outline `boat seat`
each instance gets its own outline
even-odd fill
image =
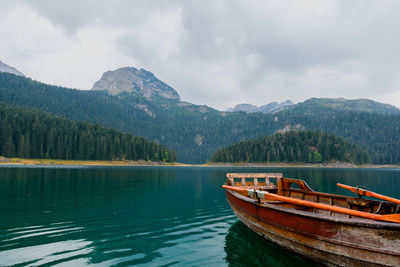
[[[269,189],[274,187],[274,183],[270,182],[269,181],[269,180],[263,177],[247,177],[243,178],[239,177],[234,177],[231,181],[234,186],[240,186],[240,187],[244,186],[250,188],[265,189]]]

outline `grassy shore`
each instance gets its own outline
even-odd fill
[[[141,161],[131,161],[127,160],[115,161],[86,160],[73,160],[51,159],[36,159],[14,158],[10,158],[0,157],[0,165],[4,164],[5,165],[60,165],[83,166],[184,166],[185,164],[173,162],[158,162],[139,160]]]
[[[359,165],[341,162],[327,163],[316,164],[296,163],[248,163],[244,162],[232,163],[215,163],[211,162],[203,164],[187,164],[175,162],[156,162],[140,160],[141,161],[131,161],[127,160],[119,161],[101,161],[93,160],[89,161],[83,160],[72,160],[50,159],[36,159],[14,158],[6,158],[0,156],[0,165],[48,165],[93,166],[182,166],[205,167],[262,167],[266,168],[270,167],[291,168],[400,168],[400,165],[385,165],[365,164]]]

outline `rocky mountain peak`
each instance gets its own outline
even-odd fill
[[[100,80],[94,83],[92,90],[103,90],[112,95],[117,95],[124,92],[136,94],[144,97],[150,99],[157,97],[160,97],[168,99],[179,100],[179,95],[174,89],[157,78],[153,73],[143,69],[138,69],[131,67],[125,67],[112,71],[108,71],[103,74]]]
[[[251,104],[247,104],[243,103],[244,104],[239,104],[232,108],[230,108],[226,110],[227,112],[242,111],[248,113],[259,112],[259,108],[256,106]]]
[[[24,74],[19,71],[15,68],[8,65],[0,61],[0,72],[5,72],[10,73],[21,76],[25,76]]]
[[[287,100],[283,102],[282,103],[274,102],[258,107],[254,105],[250,104],[239,104],[232,108],[227,109],[226,111],[231,112],[238,111],[242,111],[248,113],[260,112],[265,113],[274,113],[279,111],[287,107],[293,106],[294,104],[291,100]]]

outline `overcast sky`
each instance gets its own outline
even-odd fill
[[[315,97],[369,98],[400,107],[400,1],[336,0],[296,1],[233,1],[193,1],[71,0],[67,1],[45,0],[0,0],[0,61],[15,67],[28,76],[43,82],[81,89],[90,89],[105,71],[127,66],[146,69],[177,90],[183,100],[198,104],[204,104],[222,110],[240,103],[263,104],[290,99],[296,102]]]

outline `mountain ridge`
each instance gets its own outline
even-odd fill
[[[303,129],[318,130],[337,135],[364,148],[368,148],[373,163],[400,163],[400,126],[400,117],[397,113],[393,114],[366,112],[361,109],[348,110],[340,108],[325,108],[316,112],[304,112],[300,109],[293,108],[271,114],[235,112],[222,112],[206,106],[201,106],[162,97],[149,98],[133,93],[123,92],[117,95],[108,94],[107,91],[79,90],[44,84],[31,79],[6,73],[0,73],[0,101],[8,103],[37,109],[79,121],[84,121],[110,127],[163,144],[172,149],[176,150],[178,160],[187,163],[203,163],[211,159],[212,154],[218,149],[237,142],[274,133],[278,130],[296,128]],[[312,102],[307,104],[306,108],[312,106]]]
[[[314,97],[295,104],[289,100],[279,103],[275,101],[259,107],[251,104],[239,104],[232,108],[227,109],[226,112],[240,112],[253,113],[258,112],[267,114],[270,113],[284,112],[292,110],[310,114],[317,112],[334,109],[347,111],[375,113],[388,114],[400,114],[400,109],[390,104],[383,103],[368,99],[346,99],[341,97],[337,98],[318,98]]]
[[[295,104],[290,100],[287,100],[280,103],[276,102],[276,101],[260,106],[259,107],[251,104],[247,104],[243,103],[244,104],[238,104],[232,108],[228,108],[225,112],[238,112],[240,111],[248,113],[260,112],[263,113],[275,113],[280,111]]]
[[[373,100],[367,99],[356,99],[334,98],[310,98],[291,107],[290,110],[294,110],[300,112],[311,114],[325,110],[333,109],[345,111],[365,112],[370,113],[393,114],[400,114],[400,109],[392,105],[378,102]]]
[[[1,61],[0,62],[0,72],[12,73],[13,74],[20,76],[25,76],[25,75],[14,67],[10,66],[6,64]]]

